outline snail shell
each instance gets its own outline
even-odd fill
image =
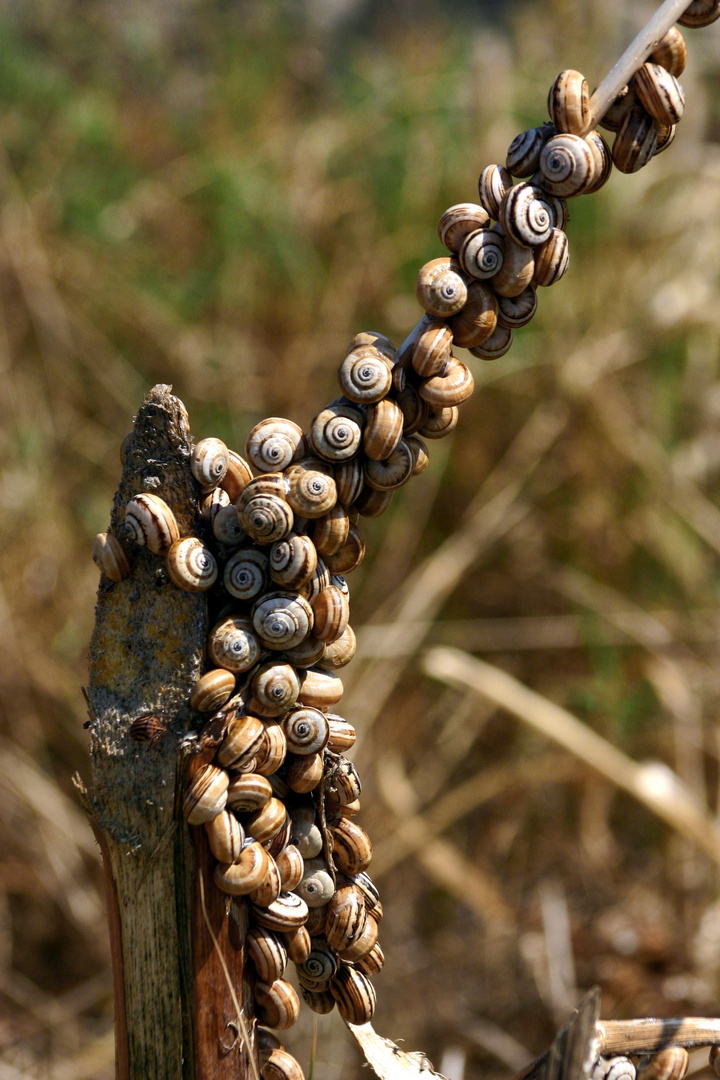
[[[277,933],[258,926],[252,926],[247,933],[246,940],[247,953],[255,968],[256,973],[259,980],[266,983],[271,983],[276,979],[281,978],[285,970],[288,959],[288,952],[285,943]]]
[[[163,499],[150,493],[140,493],[127,502],[125,513],[124,524],[131,540],[140,546],[145,546],[154,554],[165,554],[179,537],[179,531],[176,519],[171,509]]]
[[[326,566],[332,574],[347,574],[359,566],[365,555],[365,543],[359,529],[351,521],[349,525],[347,542],[333,555],[326,557]]]
[[[298,588],[311,578],[317,566],[317,550],[312,540],[306,535],[299,536],[291,533],[287,538],[274,544],[270,551],[269,562],[270,575],[276,584],[290,588]]]
[[[408,435],[405,440],[411,451],[413,458],[413,475],[418,475],[425,471],[429,464],[429,454],[427,446],[419,436],[413,435]]]
[[[302,963],[306,960],[310,953],[312,946],[312,941],[305,925],[292,930],[288,931],[283,934],[283,938],[287,947],[289,959],[297,964]]]
[[[218,571],[217,563],[211,551],[196,537],[189,536],[175,541],[166,554],[166,569],[170,578],[177,587],[189,592],[203,592],[211,588],[217,579]]]
[[[629,1058],[622,1056],[614,1056],[612,1057],[599,1057],[594,1066],[589,1080],[636,1080],[636,1068]]]
[[[298,977],[304,985],[310,986],[324,984],[329,985],[330,981],[336,976],[339,967],[337,957],[334,950],[324,936],[317,936],[312,939],[311,950],[306,960],[298,966]],[[321,906],[316,903],[315,907]]]
[[[668,1047],[656,1053],[643,1057],[637,1063],[637,1080],[683,1080],[688,1070],[689,1062],[689,1053],[684,1047]]]
[[[390,454],[383,460],[367,460],[365,464],[366,483],[370,488],[383,492],[390,492],[400,487],[408,481],[412,475],[414,463],[411,449],[402,437]],[[440,379],[440,376],[435,376],[430,382]]]
[[[230,499],[226,492],[220,487],[216,487],[202,493],[198,501],[198,507],[201,517],[211,528],[214,527],[214,521],[220,511],[230,506]]]
[[[499,219],[504,231],[515,243],[526,246],[533,246],[544,242],[548,237],[553,224],[547,206],[542,200],[537,198],[536,190],[530,183],[519,183],[510,189],[503,198],[499,212]]]
[[[677,126],[673,125],[669,127],[660,127],[658,131],[658,139],[653,157],[655,156],[670,146],[674,140],[676,134]]]
[[[497,219],[500,203],[505,193],[512,186],[512,179],[507,169],[499,164],[491,164],[484,169],[479,177],[478,186],[480,202],[491,218]]]
[[[326,918],[329,905],[312,909],[308,909],[309,913],[305,926],[311,938],[315,938],[324,935],[325,931]]]
[[[545,287],[553,284],[563,276],[569,266],[569,247],[566,234],[562,230],[553,229],[550,238],[542,245],[535,249],[535,261],[534,284]]]
[[[289,1028],[296,1022],[299,1015],[299,998],[291,984],[281,979],[277,979],[270,984],[259,982],[255,983],[254,994],[259,1018],[261,1022],[272,1028],[279,1030],[285,1030]]]
[[[230,864],[219,864],[215,867],[214,876],[215,883],[222,891],[232,895],[248,895],[261,883],[267,872],[269,864],[269,856],[265,849],[257,841],[251,841],[243,849],[237,862]]]
[[[304,1080],[304,1075],[301,1067],[295,1058],[282,1048],[275,1048],[268,1053],[261,1064],[260,1071],[263,1080]]]
[[[312,536],[316,551],[325,556],[335,554],[347,540],[349,525],[348,512],[342,504],[338,503],[326,514],[315,520]]]
[[[365,486],[353,505],[353,510],[366,517],[377,517],[384,513],[392,501],[393,494],[393,490],[381,491]]]
[[[332,773],[330,790],[335,801],[343,805],[347,805],[360,797],[362,793],[362,786],[356,766],[344,758]]]
[[[288,892],[293,891],[301,879],[304,871],[304,860],[298,848],[290,843],[277,855],[276,862],[281,879],[282,891]],[[295,956],[290,958],[295,960]]]
[[[663,66],[673,77],[678,78],[683,73],[687,60],[687,48],[683,34],[673,25],[666,33],[657,46],[650,55],[649,60],[654,63]]]
[[[586,136],[586,140],[592,152],[594,161],[594,176],[590,183],[585,190],[583,194],[590,194],[600,189],[609,179],[612,169],[612,158],[608,145],[598,131],[593,131]]]
[[[333,828],[333,836],[334,848],[333,852],[334,860],[339,870],[346,874],[356,874],[367,869],[372,859],[372,845],[367,833],[357,824],[344,818]]]
[[[256,773],[242,773],[231,778],[228,790],[227,805],[237,812],[252,812],[264,806],[273,795],[273,790],[267,778]]]
[[[539,127],[529,129],[517,135],[513,140],[508,149],[506,164],[507,170],[514,176],[523,178],[531,176],[538,168],[540,154],[545,143],[555,132],[552,123],[547,123]]]
[[[337,500],[337,489],[333,477],[319,470],[298,465],[290,467],[286,474],[288,484],[287,501],[295,513],[310,519],[321,517],[332,509]]]
[[[320,710],[308,707],[301,707],[290,710],[283,720],[283,724],[288,752],[299,755],[317,753],[323,749],[329,739],[329,727],[327,719]]]
[[[254,921],[269,929],[285,932],[303,925],[307,922],[309,909],[302,898],[291,892],[281,892],[277,900],[265,908],[252,908]]]
[[[385,959],[382,949],[378,943],[364,956],[359,960],[354,962],[357,970],[368,976],[378,974],[384,966]]]
[[[530,285],[522,293],[515,297],[506,297],[502,296],[498,298],[498,322],[502,327],[514,329],[527,324],[532,318],[536,312],[538,303],[536,290]]]
[[[306,668],[319,662],[324,655],[325,649],[325,645],[322,641],[318,640],[314,634],[310,634],[303,642],[291,649],[284,650],[284,655],[286,660],[298,668]]]
[[[347,962],[356,962],[366,956],[376,946],[378,939],[378,924],[369,912],[363,932],[357,940],[340,954],[341,959]]]
[[[287,812],[284,803],[275,797],[271,797],[264,805],[247,816],[244,822],[246,835],[263,844],[272,839],[283,826]]]
[[[227,547],[237,547],[245,538],[245,534],[240,525],[235,504],[222,507],[213,518],[212,527],[215,538]]]
[[[548,98],[548,112],[557,131],[563,133],[581,134],[586,128],[589,118],[589,90],[587,82],[580,72],[568,68],[559,74],[551,87]]]
[[[265,473],[282,472],[292,461],[303,434],[301,428],[293,422],[282,418],[272,417],[264,420],[254,426],[248,436],[246,443],[246,454],[258,471]]]
[[[325,926],[325,934],[329,945],[339,952],[349,947],[362,935],[367,920],[367,911],[362,894],[354,885],[345,885],[337,888],[328,904]]]
[[[282,827],[272,839],[264,845],[270,856],[274,859],[285,849],[289,842],[291,827],[291,821],[288,813]]]
[[[460,261],[466,272],[476,279],[488,279],[494,277],[502,267],[504,259],[504,245],[502,236],[493,229],[484,228],[467,235],[460,252]]]
[[[362,462],[357,457],[342,462],[335,466],[335,476],[338,501],[347,507],[354,502],[364,483],[364,474]]]
[[[533,249],[526,246],[517,244],[508,237],[504,238],[504,258],[502,267],[492,279],[491,284],[496,294],[512,297],[520,294],[531,282],[534,270]]]
[[[657,146],[658,136],[657,128],[652,117],[641,105],[628,110],[613,143],[612,156],[615,165],[622,173],[634,173],[645,165],[653,155]]]
[[[324,859],[314,859],[306,862],[302,878],[294,891],[304,899],[309,908],[324,906],[330,901],[335,891],[335,885]]]
[[[253,760],[261,745],[264,728],[261,720],[257,717],[250,715],[233,717],[228,726],[226,736],[217,752],[217,759],[221,765],[240,768]],[[242,808],[233,802],[230,805],[237,809]]]
[[[255,759],[255,772],[266,777],[272,776],[284,762],[287,752],[287,747],[283,727],[278,721],[269,718],[263,721],[264,727],[263,738]]]
[[[700,28],[709,25],[720,17],[720,0],[692,0],[682,16],[677,19],[677,22],[684,26],[692,28]]]
[[[443,373],[430,378],[419,387],[419,394],[433,407],[456,406],[464,401],[472,394],[474,387],[474,379],[468,367],[456,358],[452,357]],[[372,482],[366,468],[366,477],[368,482],[375,486],[381,486],[376,482]],[[412,454],[408,451],[410,458],[410,475],[412,471]]]
[[[356,740],[356,731],[354,726],[349,722],[343,718],[335,714],[327,714],[329,729],[329,737],[327,745],[327,749],[335,753],[343,753],[352,748]]]
[[[316,415],[311,425],[310,438],[313,449],[322,459],[332,462],[341,462],[353,457],[360,448],[365,414],[355,405],[342,399],[338,399]]]
[[[331,643],[326,646],[324,655],[317,665],[325,670],[335,670],[345,666],[354,657],[357,647],[356,635],[349,624],[341,635]]]
[[[608,108],[600,121],[600,125],[607,130],[617,132],[622,125],[629,110],[634,107],[638,107],[640,103],[633,81],[623,88]]]
[[[469,233],[485,227],[490,223],[490,217],[482,206],[472,203],[461,203],[449,207],[443,214],[438,225],[438,234],[441,242],[453,253],[457,253],[461,247],[465,238]]]
[[[438,373],[449,356],[453,339],[453,333],[445,321],[437,319],[430,319],[415,342],[412,352],[412,365],[417,374],[424,378]]]
[[[468,300],[462,311],[448,321],[456,344],[460,347],[471,347],[481,343],[494,331],[497,320],[498,300],[490,287],[482,281],[472,281],[468,287]],[[442,366],[433,372],[427,372],[428,376],[442,374]]]
[[[323,776],[323,761],[321,753],[317,753],[289,758],[285,775],[289,788],[299,794],[306,794],[316,788]]]
[[[281,890],[281,878],[276,864],[272,855],[268,850],[268,870],[261,882],[248,896],[252,904],[261,907],[267,907],[279,897]]]
[[[348,354],[358,347],[366,345],[371,345],[381,353],[394,365],[397,361],[397,352],[391,340],[386,336],[376,331],[360,331],[352,340],[347,349]]]
[[[309,603],[297,593],[276,592],[264,595],[256,601],[251,614],[253,629],[265,647],[276,650],[291,648],[304,640],[313,628],[313,611]]]
[[[368,977],[352,967],[342,964],[336,977],[331,984],[331,992],[335,998],[338,1010],[343,1019],[348,1023],[360,1025],[370,1022],[374,1013],[376,1002],[376,995],[375,990]]]
[[[244,839],[244,832],[242,827],[235,816],[224,810],[220,814],[205,823],[205,827],[211,852],[219,862],[227,864],[236,862],[240,857],[242,851]]]
[[[190,462],[192,473],[203,489],[208,489],[220,485],[227,472],[229,464],[229,458],[227,446],[222,440],[215,438],[206,438],[198,442],[193,449]]]
[[[330,1013],[335,1007],[335,1000],[330,990],[324,991],[313,991],[301,986],[301,995],[306,1004],[312,1011],[322,1015]]]
[[[275,494],[261,494],[255,495],[247,501],[242,511],[238,510],[240,523],[245,532],[258,544],[271,544],[286,537],[292,531],[294,520],[293,511],[285,498]]]
[[[540,157],[540,172],[542,185],[550,194],[564,198],[580,194],[592,180],[594,173],[594,164],[591,150],[584,138],[576,134],[567,133],[554,136],[545,144]]]
[[[321,709],[335,704],[341,699],[343,691],[342,681],[337,677],[325,672],[310,668],[305,673],[300,682],[299,697],[304,705]]]
[[[213,712],[219,709],[227,702],[234,692],[235,688],[235,675],[230,671],[223,669],[214,669],[207,672],[200,678],[191,691],[189,700],[192,708],[200,712]]]
[[[401,439],[403,427],[403,414],[399,407],[391,399],[387,398],[368,407],[365,427],[363,434],[363,445],[367,457],[375,461],[382,461],[389,457]]]
[[[381,400],[388,392],[392,383],[391,365],[383,354],[371,345],[364,345],[356,348],[346,356],[338,371],[338,381],[343,394],[353,402],[368,404]]]
[[[295,807],[291,813],[291,832],[290,843],[297,848],[305,860],[313,858],[319,854],[323,847],[322,835],[315,821],[315,813],[312,807]]]
[[[210,763],[200,768],[193,776],[183,801],[183,813],[189,825],[199,825],[211,820],[223,811],[226,805],[229,780],[228,773]]]
[[[248,483],[254,478],[249,465],[236,451],[228,450],[228,467],[220,485],[227,493],[231,501],[235,503]]]
[[[311,578],[298,590],[304,598],[312,604],[320,592],[330,584],[330,572],[324,560],[318,558],[318,564]],[[348,534],[350,527],[348,522]]]
[[[119,582],[130,575],[130,563],[127,555],[120,541],[110,533],[103,532],[96,535],[93,543],[92,558],[102,573],[112,581]]]
[[[684,112],[685,96],[683,88],[673,75],[658,63],[646,62],[639,68],[634,77],[636,91],[642,104],[648,113],[661,125],[670,126],[680,120]]]
[[[377,910],[380,905],[380,895],[377,887],[367,872],[361,872],[354,875],[344,875],[339,879],[339,883],[343,885],[352,885],[357,888],[360,892],[368,912],[372,912],[375,919],[379,922],[381,918],[381,914],[377,914]]]
[[[457,424],[459,414],[457,406],[450,406],[436,409],[432,409],[425,423],[418,429],[418,433],[425,438],[432,439],[440,439],[450,434]]]
[[[252,678],[251,689],[254,704],[262,710],[261,715],[271,717],[281,715],[294,704],[298,697],[300,689],[300,682],[294,668],[288,663],[269,662],[261,666]]]
[[[441,257],[427,263],[420,269],[416,283],[416,297],[423,308],[432,315],[443,318],[454,314],[462,308],[467,298],[466,284],[461,275],[461,268],[456,259],[449,257]]]
[[[223,576],[223,583],[226,591],[235,598],[246,601],[252,600],[262,593],[266,587],[269,569],[269,560],[267,555],[263,552],[250,548],[238,551],[230,558],[226,564]]]
[[[238,673],[250,670],[259,660],[261,650],[259,641],[253,632],[251,620],[243,616],[228,616],[216,624],[208,637],[208,656],[217,666]]]

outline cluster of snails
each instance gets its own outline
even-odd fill
[[[591,1073],[590,1080],[684,1080],[689,1068],[689,1053],[683,1046],[668,1046],[652,1054],[639,1055],[632,1058],[625,1055],[598,1058]],[[718,1075],[720,1062],[720,1046],[711,1046],[709,1054],[709,1064]]]

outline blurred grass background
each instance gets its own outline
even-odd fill
[[[359,329],[381,329],[399,345],[420,314],[412,290],[418,266],[441,253],[434,226],[448,204],[475,198],[477,176],[524,126],[544,121],[547,89],[559,69],[579,67],[593,86],[607,71],[653,5],[627,0],[523,0],[448,4],[406,0],[164,0],[3,2],[0,11],[0,431],[2,446],[0,860],[0,1077],[104,1078],[113,1076],[112,1003],[98,853],[71,788],[73,771],[88,775],[82,694],[97,578],[90,556],[92,536],[107,525],[122,441],[142,396],[155,381],[170,382],[189,410],[195,437],[217,434],[241,452],[251,424],[270,414],[303,423],[336,394],[335,373],[348,341]],[[571,268],[564,281],[542,294],[538,316],[495,365],[472,361],[477,387],[449,441],[431,444],[431,470],[398,495],[384,519],[367,523],[369,555],[351,580],[353,624],[361,636],[342,711],[363,733],[356,757],[365,785],[362,821],[372,835],[385,910],[376,1030],[425,1053],[453,1079],[506,1076],[543,1049],[583,988],[600,983],[605,1017],[716,1013],[720,975],[718,866],[641,806],[501,710],[427,677],[419,655],[427,642],[461,645],[563,706],[634,759],[666,762],[712,819],[718,815],[718,555],[720,551],[720,23],[688,33],[687,108],[675,145],[636,177],[615,176],[599,194],[571,203]],[[315,1077],[361,1076],[358,1056],[336,1019],[321,1017]],[[468,782],[474,798],[446,821],[439,839],[423,833],[440,800]],[[464,537],[471,548],[468,566],[447,598],[439,556]],[[306,1016],[286,1041],[308,1068],[310,1022]]]

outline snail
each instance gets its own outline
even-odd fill
[[[497,219],[500,204],[505,193],[512,186],[512,179],[507,169],[503,166],[495,164],[490,164],[482,171],[478,183],[480,202],[491,218]]]
[[[540,156],[539,168],[542,186],[552,195],[565,198],[579,194],[587,187],[593,177],[594,169],[592,154],[586,140],[577,134],[563,133],[552,137],[544,146]]]
[[[175,516],[166,502],[158,496],[150,493],[139,493],[126,504],[124,525],[130,539],[140,546],[146,546],[152,553],[164,555],[179,537],[179,530]]]
[[[421,305],[429,314],[439,317],[445,317],[454,314],[464,306],[467,296],[467,291],[460,264],[451,257],[441,257],[424,265],[419,272],[416,284],[416,295]]]
[[[284,942],[278,933],[255,925],[250,928],[247,934],[246,941],[247,954],[253,965],[258,978],[261,982],[271,983],[283,976],[288,960],[288,951]]]
[[[301,428],[291,421],[276,417],[272,417],[259,422],[249,433],[246,443],[246,454],[257,470],[264,473],[273,473],[284,470],[292,461],[303,434]]]
[[[208,671],[200,678],[191,691],[189,700],[192,708],[200,712],[213,712],[221,708],[231,697],[235,689],[235,673],[219,668]]]
[[[183,813],[189,825],[198,825],[210,820],[223,811],[227,802],[227,792],[229,784],[228,774],[222,769],[208,763],[195,773],[188,788],[183,803]]]
[[[360,447],[364,422],[364,413],[355,405],[343,399],[338,399],[316,415],[312,423],[310,433],[310,441],[315,452],[322,459],[332,462],[340,462],[352,457],[357,453]]]
[[[170,578],[177,587],[188,592],[205,592],[214,585],[218,575],[217,563],[210,549],[196,537],[186,537],[177,540],[172,544],[166,555],[165,565]]]
[[[556,132],[553,123],[547,123],[539,127],[532,128],[522,132],[515,137],[508,148],[506,162],[506,168],[508,172],[517,177],[522,178],[530,177],[538,169],[540,154],[545,143]]]
[[[204,490],[220,485],[229,467],[229,457],[227,447],[223,441],[217,438],[206,438],[198,442],[193,449],[190,461],[191,469],[195,478]]]
[[[281,979],[276,979],[270,984],[258,981],[255,985],[254,992],[258,1015],[258,1019],[263,1023],[272,1028],[284,1030],[292,1026],[297,1020],[299,1013],[299,1001],[297,993],[289,983]]]
[[[96,535],[93,543],[92,558],[102,573],[112,581],[119,582],[128,577],[131,569],[129,559],[120,541],[112,534],[105,532]]]
[[[346,356],[338,371],[338,380],[343,394],[351,401],[362,404],[370,404],[381,400],[387,393],[392,383],[391,364],[386,357],[372,345],[363,345],[357,347]]]
[[[583,134],[589,119],[589,90],[587,82],[580,72],[569,69],[559,73],[550,89],[548,99],[548,111],[552,122],[557,132],[564,133]]]
[[[223,810],[211,820],[204,822],[210,848],[218,862],[229,864],[238,861],[242,853],[244,838],[244,830],[235,816],[226,810]]]

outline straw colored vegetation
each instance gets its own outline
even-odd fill
[[[717,1013],[720,955],[718,558],[720,554],[720,23],[688,35],[687,111],[674,146],[637,176],[614,175],[604,191],[571,204],[571,267],[507,356],[491,365],[471,360],[477,387],[451,439],[431,445],[432,469],[397,496],[385,517],[367,526],[369,555],[350,581],[360,654],[348,670],[342,711],[361,731],[356,759],[365,784],[362,821],[376,843],[375,872],[385,907],[376,1029],[458,1076],[504,1077],[545,1047],[583,988],[600,983],[605,1017]],[[434,226],[446,205],[473,198],[479,170],[503,155],[516,131],[545,119],[546,90],[561,67],[578,67],[595,84],[609,68],[652,5],[618,0],[552,0],[498,5],[368,5],[235,3],[37,3],[0,4],[0,394],[2,575],[0,597],[0,1077],[105,1078],[113,1076],[108,948],[97,850],[72,790],[71,775],[86,772],[82,695],[97,576],[89,555],[93,535],[105,527],[119,470],[118,448],[144,392],[156,381],[171,383],[188,408],[196,437],[217,434],[241,452],[250,426],[265,415],[285,415],[304,425],[335,393],[335,372],[347,341],[360,329],[379,329],[399,343],[420,315],[412,291],[418,266],[441,253]],[[361,1076],[358,1053],[335,1018],[320,1017],[315,1077]],[[312,1023],[305,1017],[287,1041],[307,1067]]]

